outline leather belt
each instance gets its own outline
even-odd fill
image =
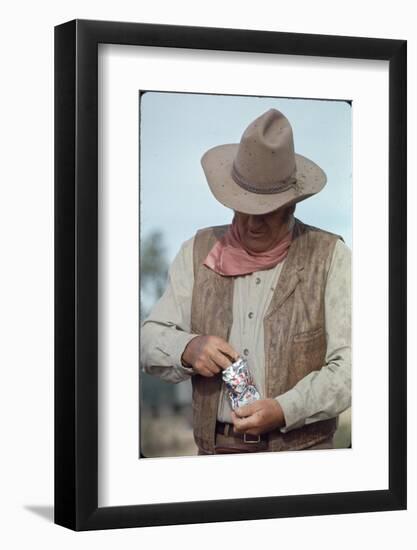
[[[216,422],[216,433],[222,435],[226,437],[233,437],[240,440],[244,443],[251,444],[267,443],[268,437],[265,433],[257,436],[249,434],[244,433],[240,433],[234,430],[233,424],[228,423]]]

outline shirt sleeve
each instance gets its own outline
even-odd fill
[[[191,304],[194,278],[193,271],[193,246],[194,238],[184,242],[169,269],[167,286],[163,295],[154,306],[142,325],[140,343],[141,352],[140,357],[141,368],[144,372],[158,377],[168,382],[177,383],[187,379],[193,374],[193,370],[182,365],[181,356],[188,342],[198,335],[191,333]]]
[[[325,291],[325,320],[327,343],[326,360],[322,368],[309,374],[298,382],[293,388],[276,398],[282,408],[286,422],[286,426],[280,429],[283,433],[310,423],[335,417],[351,406],[351,250],[339,239],[336,244],[328,274]]]

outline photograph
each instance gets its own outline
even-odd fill
[[[294,518],[314,526],[335,522],[329,540],[335,539],[350,513],[376,522],[368,512],[402,511],[407,509],[407,180],[407,37],[397,30],[390,36],[373,32],[317,34],[289,28],[281,30],[228,26],[75,19],[56,25],[54,36],[54,524],[78,531],[189,525],[222,523],[228,533],[232,523],[268,519],[293,528]],[[229,541],[246,540],[246,532]]]
[[[138,408],[140,427],[138,458],[343,449],[352,449],[351,416],[351,369],[352,141],[352,100],[210,94],[139,90],[139,94],[140,300],[140,347],[138,377],[140,401]]]

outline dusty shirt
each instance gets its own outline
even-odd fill
[[[326,283],[325,296],[325,317],[327,344],[325,363],[322,368],[309,374],[288,391],[276,398],[282,407],[286,423],[280,431],[285,432],[309,423],[334,417],[350,406],[351,388],[351,250],[339,239],[335,247]],[[176,383],[190,378],[192,371],[181,364],[181,356],[185,347],[194,336],[190,331],[192,293],[193,289],[193,238],[184,243],[170,267],[167,288],[143,324],[141,332],[141,365],[144,371],[166,381]],[[285,260],[273,268],[234,278],[233,321],[229,341],[233,348],[247,359],[261,397],[265,397],[264,340],[263,321]],[[231,423],[231,409],[223,386],[218,411],[218,420]]]

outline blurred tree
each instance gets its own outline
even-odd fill
[[[159,230],[154,230],[145,237],[141,243],[140,258],[140,281],[141,289],[140,312],[141,322],[145,319],[156,302],[164,292],[167,278],[168,268],[168,263],[166,257],[166,250],[163,237],[163,233]],[[141,402],[144,406],[149,408],[155,417],[159,414],[161,407],[172,407],[175,399],[175,390],[173,385],[163,382],[159,379],[142,372],[142,369],[140,373],[141,379]]]
[[[141,318],[146,317],[154,303],[160,298],[164,291],[168,270],[168,263],[166,259],[166,249],[163,240],[163,233],[159,230],[154,230],[144,239],[141,245],[140,264],[141,296]],[[144,300],[147,302],[145,307]]]

